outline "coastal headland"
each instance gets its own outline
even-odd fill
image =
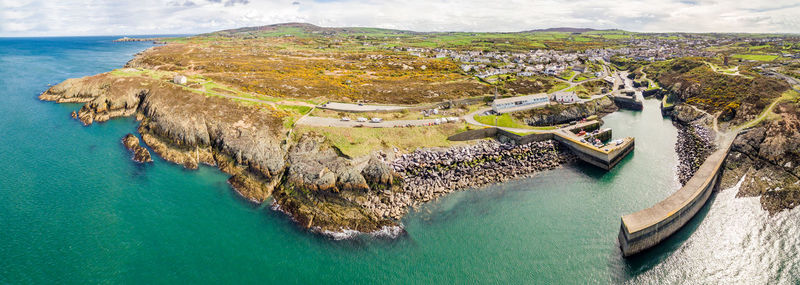
[[[579,160],[609,170],[634,150],[634,137],[611,141],[608,130],[598,130],[602,116],[623,107],[637,109],[644,93],[666,98],[671,115],[693,145],[678,151],[682,154],[681,180],[689,185],[710,152],[709,131],[749,129],[747,137],[758,141],[756,131],[765,118],[758,115],[765,108],[794,114],[793,97],[784,81],[755,74],[750,78],[721,78],[761,87],[762,100],[750,101],[722,96],[709,98],[703,88],[718,81],[687,83],[687,72],[709,72],[698,60],[675,60],[665,63],[622,62],[595,51],[574,52],[574,47],[584,45],[575,41],[544,53],[528,49],[530,58],[544,58],[563,69],[555,76],[519,69],[513,76],[500,74],[497,66],[469,64],[478,61],[513,61],[505,59],[528,48],[522,40],[512,49],[475,53],[466,47],[423,48],[421,35],[402,31],[383,31],[396,37],[399,45],[381,45],[390,37],[373,35],[371,31],[324,28],[303,24],[289,24],[213,33],[194,37],[163,39],[167,43],[139,53],[123,68],[92,76],[67,80],[40,94],[40,100],[84,104],[72,117],[87,125],[131,115],[139,121],[138,132],[146,149],[132,135],[124,141],[140,161],[148,161],[150,149],[162,159],[194,170],[201,164],[211,165],[230,175],[228,182],[240,196],[255,203],[269,203],[306,229],[340,238],[358,232],[393,235],[402,233],[401,218],[411,208],[451,192],[527,176]],[[493,98],[521,98],[529,94],[547,94],[548,104],[509,113],[491,112]],[[617,97],[627,87],[637,91],[623,103]],[[739,139],[733,142],[730,157],[747,146]],[[614,49],[604,42],[592,47],[609,53]]]

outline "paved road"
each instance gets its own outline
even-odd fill
[[[362,127],[383,128],[402,127],[409,125],[416,126],[426,126],[435,124],[436,119],[406,120],[385,120],[379,123],[350,121],[343,121],[337,118],[306,116],[296,122],[297,125],[302,125],[322,127],[355,127],[359,126]]]
[[[346,103],[328,102],[325,106],[321,108],[347,112],[358,112],[381,111],[386,111],[407,109],[408,107],[403,106],[385,105],[363,105]]]
[[[800,80],[799,80],[795,78],[773,70],[770,71],[776,75],[776,76],[781,78],[788,82],[792,89],[800,93],[800,89],[794,87],[800,85]]]

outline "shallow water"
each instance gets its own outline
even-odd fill
[[[531,178],[453,194],[424,205],[403,220],[408,233],[395,240],[365,237],[338,242],[302,231],[280,213],[241,200],[231,190],[224,174],[208,166],[192,172],[157,158],[153,165],[134,164],[119,139],[136,128],[136,121],[125,117],[85,128],[68,116],[81,105],[40,102],[35,97],[50,85],[67,78],[85,76],[121,67],[133,54],[150,46],[146,43],[111,43],[112,38],[48,38],[44,39],[0,39],[0,172],[0,283],[174,282],[235,283],[343,283],[366,282],[398,284],[417,283],[663,283],[732,281],[739,283],[790,283],[798,281],[798,211],[787,211],[770,218],[759,207],[757,198],[734,199],[735,189],[720,192],[688,227],[656,249],[630,261],[621,258],[616,242],[620,216],[653,205],[679,188],[674,172],[677,159],[673,149],[677,130],[658,113],[658,101],[647,101],[643,112],[621,111],[604,118],[616,137],[636,136],[636,151],[608,173],[587,166],[577,165],[542,173]]]

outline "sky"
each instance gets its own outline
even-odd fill
[[[507,0],[503,1],[481,0],[215,0],[139,0],[133,1],[109,0],[0,0],[0,37],[39,36],[183,34],[195,34],[233,28],[291,22],[304,22],[327,27],[374,27],[422,31],[510,32],[555,27],[572,27],[606,29],[620,29],[642,32],[715,32],[800,33],[800,0],[538,0]]]

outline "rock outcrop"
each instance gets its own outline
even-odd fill
[[[759,196],[763,208],[773,214],[785,209],[790,209],[800,204],[800,162],[800,111],[795,103],[784,103],[777,106],[775,112],[782,118],[766,122],[739,135],[734,142],[730,153],[726,159],[723,181],[728,187],[733,185],[744,176],[744,180],[741,185],[737,195],[746,197]]]
[[[241,104],[221,98],[202,96],[167,82],[147,77],[131,76],[116,76],[107,73],[78,79],[69,79],[51,88],[39,96],[41,100],[61,102],[85,103],[77,114],[78,119],[86,125],[107,120],[114,117],[136,115],[141,121],[139,131],[143,140],[154,151],[166,160],[194,169],[201,163],[219,166],[221,170],[232,175],[229,181],[243,197],[256,202],[261,202],[268,198],[281,179],[285,165],[285,146],[282,142],[285,132],[282,126],[282,118],[274,112]]]
[[[141,146],[138,138],[130,133],[123,137],[122,142],[127,149],[133,153],[132,159],[137,162],[141,163],[152,162],[151,154],[145,147]]]
[[[602,115],[616,111],[617,107],[611,99],[607,97],[602,97],[588,102],[564,105],[550,105],[544,108],[531,109],[531,110],[513,113],[513,115],[527,124],[533,126],[546,126],[560,124],[578,120],[593,115]]]
[[[341,156],[325,142],[324,137],[306,133],[288,152],[288,168],[284,184],[280,185],[280,191],[275,192],[275,203],[277,207],[291,216],[302,226],[320,232],[345,232],[349,231],[374,232],[388,226],[398,226],[397,220],[391,218],[379,216],[375,212],[360,205],[358,201],[365,201],[378,196],[369,186],[365,177],[355,170],[359,168],[353,161]],[[393,189],[383,188],[390,191]]]
[[[700,123],[709,124],[714,119],[707,115],[702,111],[697,109],[687,104],[677,104],[674,108],[671,114],[673,120],[683,124],[688,124],[701,120],[703,121]]]
[[[399,178],[392,168],[382,161],[376,156],[372,156],[369,161],[367,165],[362,172],[362,174],[367,182],[375,188],[383,188],[390,187],[396,182],[394,182],[396,178]]]

